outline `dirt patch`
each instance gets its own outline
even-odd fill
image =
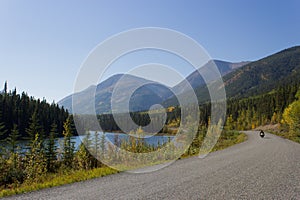
[[[260,126],[254,129],[255,130],[260,130],[269,131],[267,130],[271,131],[276,132],[280,131],[280,124],[270,124],[266,125]]]

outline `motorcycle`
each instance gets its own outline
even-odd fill
[[[265,135],[263,131],[260,131],[260,137],[263,138],[264,138]]]

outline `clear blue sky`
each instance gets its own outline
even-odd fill
[[[296,0],[276,1],[248,0],[203,0],[185,1],[163,0],[94,1],[90,0],[86,1],[57,0],[31,1],[0,0],[0,65],[1,69],[0,84],[7,80],[10,88],[17,87],[18,92],[25,91],[30,95],[40,98],[45,97],[49,103],[53,100],[58,101],[72,92],[75,79],[81,64],[89,53],[96,45],[110,36],[132,28],[155,26],[173,29],[181,32],[193,38],[205,48],[212,58],[233,61],[255,60],[283,49],[300,44],[300,1]]]

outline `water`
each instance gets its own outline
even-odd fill
[[[144,140],[145,144],[156,147],[159,143],[161,145],[168,142],[170,137],[171,140],[175,136],[146,136],[148,135],[144,136]],[[119,143],[120,143],[125,140],[128,141],[129,139],[129,135],[121,133],[105,133],[106,141],[107,142],[114,143],[116,136],[118,139]],[[84,140],[85,136],[73,136],[72,138],[72,142],[74,142],[75,147],[77,150],[79,146],[83,140]],[[59,138],[57,141],[57,145],[60,146],[63,142],[63,138]],[[93,138],[94,132],[91,132],[91,138],[93,141]],[[99,134],[99,138],[100,140],[103,133],[100,132]]]
[[[148,135],[144,136],[144,140],[145,144],[156,147],[157,147],[159,143],[161,145],[168,142],[170,137],[171,140],[172,138],[173,140],[174,136],[146,136]],[[128,141],[129,137],[129,135],[121,133],[105,133],[105,138],[106,142],[110,142],[110,143],[114,144],[115,139],[117,136],[119,144],[123,141],[125,140]],[[85,136],[75,136],[71,137],[71,140],[74,144],[76,150],[78,150],[79,147],[83,140],[84,140]],[[18,144],[18,146],[22,149],[18,149],[22,152],[25,153],[26,151],[26,146],[28,143],[28,141],[20,141]],[[62,147],[64,138],[57,138],[55,141],[56,145],[58,148]],[[94,134],[95,133],[91,131],[91,140],[93,140]],[[99,132],[99,140],[100,140],[103,133]]]

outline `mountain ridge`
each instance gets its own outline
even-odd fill
[[[295,83],[300,82],[300,46],[296,46],[279,51],[276,53],[252,62],[224,76],[223,77],[227,98],[246,98],[254,95],[258,95],[266,93],[271,91],[279,86],[291,84]],[[200,103],[206,102],[210,100],[208,91],[206,86],[201,86],[194,89]],[[170,105],[175,100],[169,99],[166,104]]]
[[[171,88],[168,87],[154,81],[149,80],[139,77],[131,75],[126,75],[127,77],[124,83],[117,85],[123,85],[124,91],[128,90],[136,85],[142,84],[143,86],[137,89],[133,94],[133,96],[130,100],[130,111],[142,111],[147,110],[154,104],[160,104],[173,96],[174,96],[170,89],[177,95],[183,92],[190,87],[186,86],[186,82],[183,81]],[[83,98],[90,92],[95,92],[95,106],[97,114],[107,113],[111,113],[111,102],[112,92],[118,81],[125,75],[123,74],[115,74],[97,85],[93,85],[82,91],[77,93],[69,95],[58,102],[58,104],[68,109],[69,112],[72,112],[72,98],[75,94],[77,100],[79,97],[83,101],[76,104],[76,108],[81,108],[78,110],[84,114],[84,110],[93,110],[89,107],[86,106],[91,104],[90,100]],[[209,70],[210,66],[215,64],[219,70],[222,75],[226,74],[240,67],[249,62],[243,62],[233,63],[225,61],[217,60],[211,60],[203,66],[199,68],[200,73],[205,73],[205,70]],[[189,84],[194,88],[201,85],[205,84],[205,82],[197,70],[193,71],[186,79]],[[120,99],[124,99],[125,94],[124,92],[124,96],[119,96]],[[178,103],[176,98],[174,103]],[[123,110],[122,109],[119,105],[119,109]]]
[[[162,85],[157,82],[129,75],[127,80],[123,86],[124,96],[120,95],[120,100],[126,96],[126,90],[133,87],[138,84],[147,85],[139,88],[132,95],[129,106],[132,111],[141,111],[148,110],[152,104],[160,104],[165,107],[179,105],[176,96],[172,95],[170,89],[174,91],[176,95],[184,95],[187,88],[186,81],[191,85],[197,96],[200,104],[206,102],[210,99],[206,84],[200,74],[206,70],[208,70],[213,63],[218,67],[225,85],[226,94],[228,98],[242,98],[254,95],[265,93],[270,91],[279,85],[285,84],[289,84],[300,80],[300,46],[294,46],[252,62],[239,62],[235,63],[219,60],[212,60],[203,66],[199,68],[200,73],[197,70],[188,75],[184,84],[183,81],[171,88]],[[107,79],[96,86],[96,110],[97,114],[107,113],[111,113],[110,99],[111,101],[111,93],[116,83],[124,74],[117,74]],[[58,103],[68,109],[72,107],[72,95],[69,96]],[[87,102],[84,102],[81,109],[84,109]],[[69,101],[66,104],[66,98]]]

